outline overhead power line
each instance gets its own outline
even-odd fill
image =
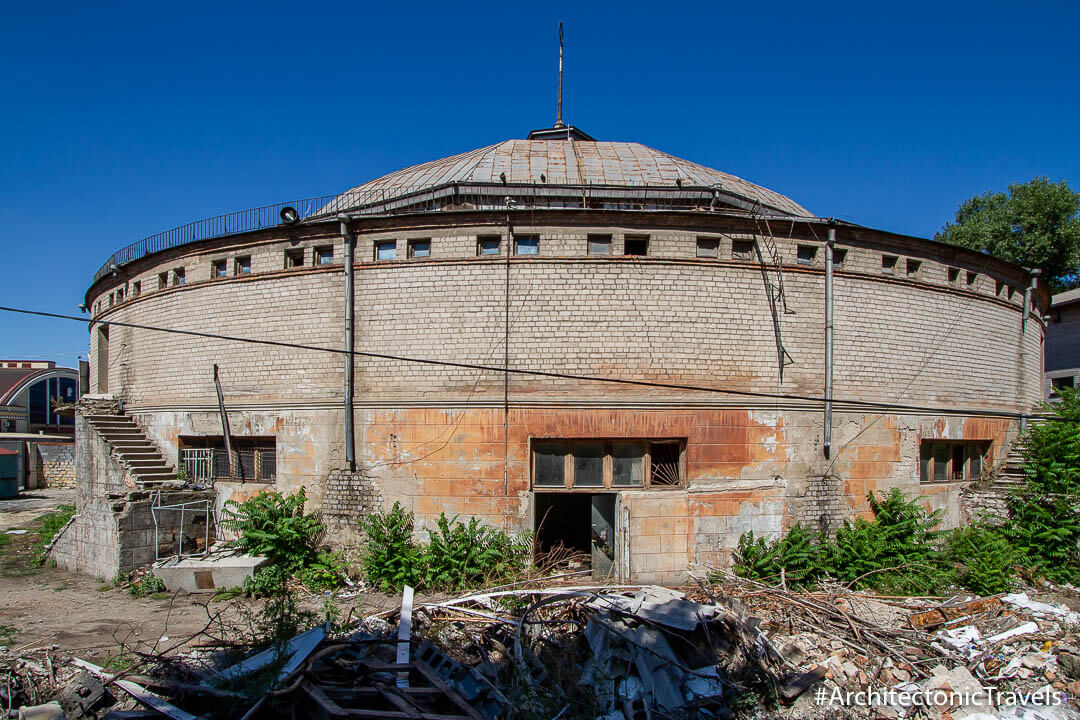
[[[401,362],[498,373],[508,372],[515,375],[553,379],[564,379],[642,387],[710,393],[770,400],[789,400],[809,402],[824,402],[824,396],[812,396],[782,393],[773,393],[654,381],[578,374],[406,356],[358,350],[352,350],[354,356]],[[194,337],[292,349],[347,355],[350,351],[343,349],[259,338],[254,338],[117,321],[111,321],[5,306],[0,306],[0,311],[11,313],[71,321],[87,324],[122,327]],[[832,402],[867,410],[888,410],[975,415],[1013,419],[1051,417],[982,408],[949,408],[838,398],[834,396]]]

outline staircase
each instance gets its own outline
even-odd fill
[[[1024,484],[1027,477],[1023,467],[1024,460],[1023,455],[1025,448],[1025,438],[1021,435],[1012,445],[1009,453],[1004,461],[997,471],[993,487],[1010,491]]]
[[[151,442],[140,427],[128,415],[107,415],[102,414],[85,416],[93,428],[99,433],[122,464],[140,487],[153,487],[176,482],[176,472],[167,462],[156,445]]]

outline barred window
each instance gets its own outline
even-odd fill
[[[533,486],[538,489],[572,489],[587,490],[682,487],[684,483],[683,450],[686,442],[682,439],[578,439],[572,440],[544,439],[534,441],[532,447]]]

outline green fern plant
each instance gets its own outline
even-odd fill
[[[981,522],[976,522],[950,533],[947,546],[950,558],[959,564],[958,582],[969,590],[982,595],[996,594],[1009,590],[1013,583],[1013,574],[1019,555],[1002,530]]]
[[[237,539],[230,544],[248,553],[267,557],[272,563],[291,573],[299,570],[316,559],[316,550],[326,530],[317,513],[304,513],[306,497],[304,488],[300,488],[295,494],[287,495],[274,491],[262,492],[241,503],[231,500],[225,503],[220,524],[226,529],[237,534]]]
[[[364,521],[362,529],[368,539],[361,561],[361,570],[368,581],[384,592],[397,592],[405,585],[417,586],[423,577],[425,560],[423,551],[413,540],[414,519],[413,514],[405,511],[396,501],[389,511],[371,513]]]

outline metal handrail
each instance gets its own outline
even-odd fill
[[[296,208],[300,222],[332,219],[339,214],[397,214],[445,209],[505,209],[505,197],[511,197],[517,207],[562,209],[607,207],[655,210],[698,208],[713,209],[713,200],[722,195],[728,205],[722,209],[729,213],[733,208],[747,212],[762,207],[758,200],[750,200],[725,188],[663,185],[548,184],[481,182],[452,182],[438,185],[397,186],[322,196],[272,204],[198,220],[142,239],[115,252],[94,275],[95,283],[125,264],[160,251],[193,243],[281,226],[280,212],[287,207]],[[782,216],[790,217],[789,213],[776,209]]]

